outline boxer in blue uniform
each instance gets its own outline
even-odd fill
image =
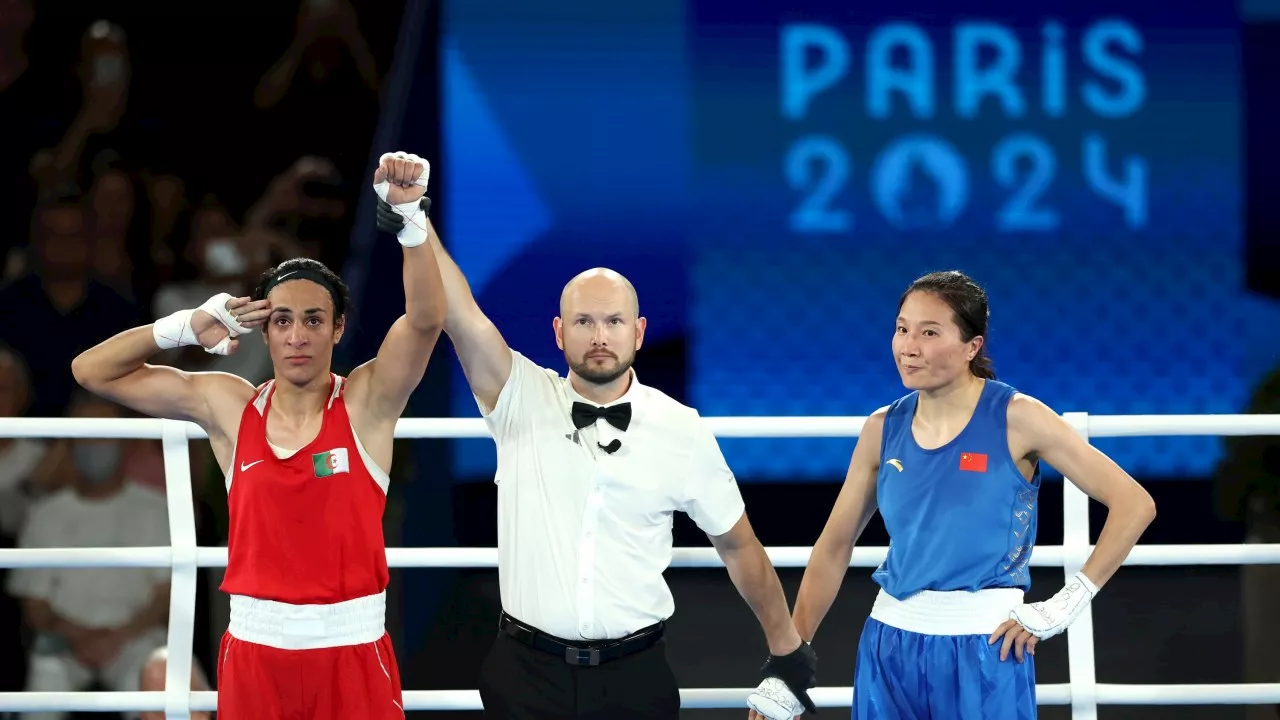
[[[892,539],[886,560],[871,576],[882,587],[861,635],[854,674],[853,718],[861,720],[1025,720],[1037,717],[1033,654],[1036,643],[1063,632],[1114,574],[1155,515],[1154,500],[1127,473],[1078,435],[1061,417],[1040,402],[997,380],[984,350],[989,311],[984,290],[960,272],[940,272],[918,278],[901,297],[892,343],[894,359],[909,394],[872,414],[860,434],[843,487],[805,571],[793,614],[798,632],[810,642],[838,592],[856,540],[877,508]],[[1053,466],[1109,511],[1096,548],[1078,573],[1047,601],[1025,604],[1024,595],[1030,585],[1028,564],[1035,542],[1042,462]],[[786,697],[774,704],[795,710]],[[777,713],[753,712],[751,717],[774,717]]]

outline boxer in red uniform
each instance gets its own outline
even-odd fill
[[[217,295],[201,306],[117,335],[78,356],[71,367],[78,383],[94,393],[151,416],[191,421],[204,428],[227,481],[229,509],[228,566],[222,589],[230,595],[231,619],[217,658],[218,720],[375,720],[405,717],[396,659],[384,622],[388,575],[382,526],[396,422],[422,377],[442,329],[445,305],[435,256],[425,237],[402,237],[406,312],[391,326],[375,358],[342,377],[331,372],[332,350],[343,334],[348,292],[339,277],[314,259],[292,259],[266,272],[251,298]],[[198,344],[211,353],[229,354],[242,342],[267,342],[275,377],[258,388],[234,375],[148,365],[145,361],[161,349]],[[381,198],[406,210],[408,222],[426,228],[425,212],[419,209],[430,166],[415,156],[398,153],[382,157],[373,184]]]

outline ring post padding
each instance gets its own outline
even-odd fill
[[[197,544],[187,431],[182,422],[163,420],[162,441],[172,563],[164,707],[166,720],[190,720],[191,669],[197,584]]]
[[[1090,602],[1066,631],[1067,639],[1069,682],[1073,720],[1097,720],[1096,676],[1093,636],[1092,607]],[[1089,497],[1064,475],[1062,484],[1064,521],[1063,532],[1063,565],[1065,577],[1068,581],[1082,568],[1091,551],[1089,517]],[[1089,440],[1089,418],[1087,413],[1066,413],[1062,416],[1085,440]]]

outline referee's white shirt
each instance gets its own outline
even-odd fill
[[[697,412],[655,389],[640,384],[633,371],[629,392],[611,404],[632,403],[632,421],[624,433],[603,420],[577,431],[569,415],[574,401],[592,403],[574,392],[568,379],[512,350],[511,374],[492,410],[476,399],[494,439],[497,451],[499,583],[503,609],[512,616],[547,633],[570,640],[617,639],[673,615],[674,601],[662,575],[672,559],[672,512],[683,511],[706,533],[717,536],[731,529],[745,511],[740,491],[714,436]],[[622,447],[611,455],[598,448],[620,439]]]

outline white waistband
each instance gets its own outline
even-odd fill
[[[385,619],[386,597],[383,593],[327,605],[296,605],[238,595],[230,595],[230,617],[228,632],[238,640],[287,650],[297,650],[344,646],[376,642],[385,634]]]
[[[870,614],[871,618],[893,627],[910,632],[931,635],[968,635],[975,634],[990,635],[998,626],[1009,618],[1010,610],[1023,602],[1024,592],[1017,588],[990,588],[974,592],[962,591],[922,591],[904,600],[897,600],[882,589],[878,594]]]

